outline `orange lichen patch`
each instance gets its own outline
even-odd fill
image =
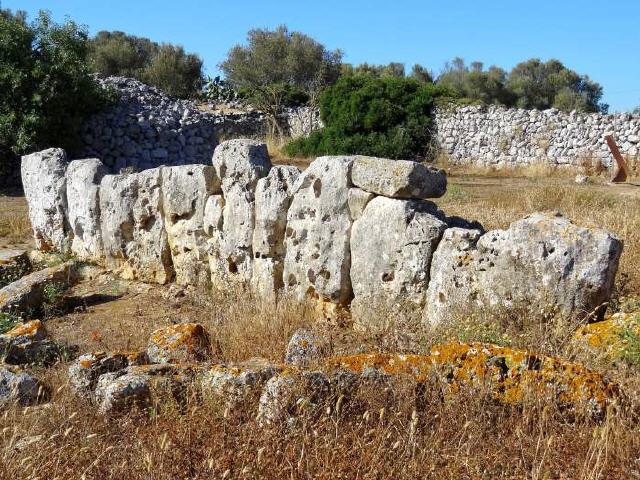
[[[18,325],[11,330],[5,333],[4,336],[13,338],[20,337],[27,337],[34,340],[43,338],[47,335],[45,327],[43,323],[39,320],[32,320]]]
[[[528,392],[551,396],[561,405],[572,405],[584,402],[603,408],[620,396],[617,385],[609,383],[603,375],[592,371],[581,365],[525,351],[490,344],[453,342],[434,346],[429,355],[367,354],[333,358],[328,361],[328,367],[346,369],[359,373],[366,369],[374,369],[390,375],[406,374],[412,376],[418,381],[424,381],[433,375],[449,384],[453,393],[463,386],[487,385],[498,400],[507,403],[520,403]]]
[[[183,323],[156,330],[151,335],[150,343],[167,350],[185,349],[191,353],[197,353],[203,350],[209,350],[210,346],[208,334],[202,325],[194,323]]]
[[[579,328],[574,335],[576,339],[585,341],[591,347],[602,350],[611,355],[616,356],[621,353],[625,347],[623,339],[624,332],[630,332],[640,335],[640,314],[636,312],[632,313],[625,313],[621,312],[613,315],[606,320],[585,325]]]

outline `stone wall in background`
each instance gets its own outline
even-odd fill
[[[596,114],[565,113],[552,109],[542,111],[536,110],[511,109],[494,106],[470,106],[459,108],[439,108],[435,114],[436,144],[449,158],[452,163],[469,163],[485,166],[521,166],[539,162],[559,166],[580,166],[599,162],[606,167],[611,166],[612,158],[604,138],[608,133],[613,135],[622,153],[632,159],[640,157],[640,115],[616,114],[612,115]]]

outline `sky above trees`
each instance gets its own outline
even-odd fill
[[[594,0],[540,0],[533,2],[459,0],[455,2],[420,0],[400,0],[393,2],[378,0],[323,0],[319,2],[303,2],[288,0],[218,0],[211,2],[192,0],[177,2],[168,0],[89,2],[85,0],[1,0],[2,8],[26,10],[32,19],[40,8],[50,10],[57,21],[68,16],[88,27],[91,34],[104,30],[120,30],[160,42],[164,41],[183,45],[187,51],[197,52],[204,60],[208,74],[219,74],[217,66],[235,44],[244,42],[250,28],[274,28],[281,24],[310,35],[330,48],[344,50],[344,62],[385,64],[391,62],[404,62],[409,70],[413,64],[419,63],[438,73],[446,62],[459,55],[469,62],[480,60],[487,67],[494,64],[509,70],[520,61],[533,57],[559,59],[569,68],[588,75],[604,87],[604,101],[611,105],[610,111],[631,110],[640,104],[640,63],[638,59],[640,44],[640,3],[636,0],[620,0],[612,4]]]

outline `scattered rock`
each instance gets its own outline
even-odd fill
[[[29,375],[17,367],[0,364],[0,409],[5,408],[13,404],[24,406],[33,405],[48,400],[49,396],[48,388],[36,378]]]
[[[22,250],[12,249],[0,248],[0,288],[1,288],[15,281],[30,272],[31,268],[31,263],[26,251]]]
[[[64,150],[57,148],[53,148],[23,156],[21,167],[23,189],[29,206],[29,216],[33,230],[36,247],[41,250],[47,251],[51,250],[66,251],[69,247],[69,229],[66,217],[67,206],[66,185],[66,179],[65,175],[68,161]]]
[[[43,323],[39,320],[34,320],[19,325],[4,334],[0,335],[0,357],[5,363],[14,365],[33,364],[49,365],[58,360],[62,352],[59,346],[54,342],[48,339],[46,330]]]
[[[393,160],[373,157],[357,156],[354,158],[351,176],[354,185],[368,192],[393,198],[412,199],[424,199],[440,197],[446,193],[447,179],[444,171],[424,164],[406,160]]]
[[[70,384],[74,391],[79,395],[86,398],[90,398],[95,390],[99,377],[107,373],[114,373],[134,365],[142,365],[146,364],[148,360],[145,352],[94,352],[81,355],[73,362],[69,368],[68,373]]]
[[[36,311],[41,307],[44,300],[45,291],[45,287],[50,284],[62,284],[66,286],[72,285],[75,280],[75,262],[69,261],[59,265],[47,268],[31,273],[8,285],[0,289],[0,312],[5,312],[15,314],[19,314],[30,310]]]
[[[166,363],[195,362],[207,360],[211,354],[211,346],[209,336],[202,325],[195,323],[183,323],[159,329],[152,333],[147,350],[147,354],[150,362],[155,363]]]
[[[578,174],[575,178],[575,183],[578,184],[585,184],[589,183],[590,180],[588,176],[587,175]]]
[[[307,367],[318,362],[322,357],[326,355],[328,349],[325,341],[308,329],[302,328],[296,331],[291,338],[288,344],[285,356],[285,363],[299,367]]]
[[[95,399],[98,406],[98,411],[103,414],[111,414],[127,412],[134,408],[141,409],[145,409],[151,405],[151,398],[150,377],[147,375],[139,375],[116,372],[117,373],[107,373],[100,376],[97,383],[95,391]]]
[[[605,354],[612,359],[628,359],[635,360],[639,353],[636,339],[640,338],[640,316],[638,312],[629,313],[619,312],[602,321],[587,324],[580,327],[575,334],[575,338],[580,341],[585,342],[591,349]]]
[[[470,312],[489,313],[517,309],[520,315],[528,314],[537,319],[541,313],[552,315],[559,314],[569,318],[581,319],[591,315],[596,319],[605,313],[603,306],[609,299],[622,248],[620,240],[604,230],[580,228],[558,214],[536,213],[514,223],[506,230],[494,230],[481,235],[480,231],[452,228],[446,231],[433,257],[425,311],[423,316],[424,322],[435,325],[455,319],[456,315],[468,316]]]
[[[100,261],[104,255],[100,225],[99,184],[108,171],[99,159],[87,159],[85,160],[75,160],[69,163],[66,173],[66,191],[68,206],[67,215],[73,237],[70,250],[79,258],[85,260]]]

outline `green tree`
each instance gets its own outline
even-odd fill
[[[484,63],[476,61],[467,66],[462,58],[456,56],[451,63],[447,63],[436,83],[450,90],[457,97],[489,104],[500,104],[509,106],[513,103],[512,96],[505,86],[507,75],[504,70],[496,66],[491,66],[488,70],[484,70]]]
[[[308,138],[298,139],[285,146],[286,154],[310,156],[325,154],[358,154],[378,156],[397,159],[402,158],[422,158],[426,156],[430,138],[429,128],[434,98],[441,94],[441,89],[433,84],[427,84],[413,79],[390,76],[377,78],[372,74],[345,75],[322,94],[320,105],[324,128],[311,134]]]
[[[28,23],[25,13],[14,14],[8,10],[0,10],[0,159],[6,173],[8,164],[15,166],[17,156],[31,150],[57,146],[70,148],[75,144],[78,127],[85,116],[108,102],[107,95],[91,77],[86,64],[87,46],[87,31],[68,19],[63,25],[54,23],[47,12],[41,12],[34,22]]]
[[[159,44],[146,38],[138,37],[117,31],[112,32],[101,31],[90,41],[89,58],[90,66],[94,71],[104,75],[112,75],[132,77],[154,86],[170,95],[182,98],[193,97],[199,93],[203,85],[202,60],[195,54],[186,53],[183,47],[169,44]]]
[[[250,103],[268,114],[272,124],[272,132],[282,131],[277,119],[283,107],[298,103],[303,99],[312,104],[317,104],[320,92],[339,78],[342,54],[339,50],[330,51],[314,39],[300,32],[290,32],[286,26],[280,26],[276,30],[256,29],[249,31],[246,45],[236,45],[229,51],[226,60],[219,64],[226,80],[235,88],[245,93]]]
[[[603,89],[598,83],[594,82],[586,75],[580,75],[574,71],[567,68],[559,61],[554,59],[544,62],[537,58],[533,58],[519,64],[514,67],[509,75],[507,86],[515,98],[515,105],[521,108],[528,108],[545,109],[553,107],[566,111],[577,110],[584,112],[604,112],[608,111],[608,105],[601,103]]]

